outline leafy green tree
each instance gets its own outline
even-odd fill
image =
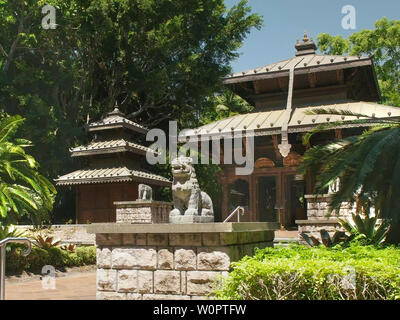
[[[24,149],[31,146],[30,141],[16,137],[17,130],[24,121],[19,115],[12,117],[6,117],[0,120],[0,221],[7,223],[16,222],[26,217],[35,223],[42,222],[46,215],[52,210],[54,198],[56,191],[53,185],[43,176],[38,171],[39,165],[33,157],[26,153]]]
[[[319,49],[323,52],[329,54],[349,54],[354,55],[369,54],[373,57],[375,64],[375,68],[377,76],[382,93],[382,103],[395,106],[400,106],[400,20],[389,20],[383,18],[375,22],[375,29],[371,30],[364,30],[354,33],[347,39],[340,36],[333,36],[323,33],[318,36]]]
[[[41,164],[44,175],[53,178],[79,167],[70,158],[68,149],[86,142],[86,135],[82,129],[88,120],[97,119],[112,109],[116,100],[122,110],[133,120],[148,126],[167,129],[167,120],[177,120],[181,128],[197,126],[207,107],[205,103],[214,93],[221,90],[221,78],[230,73],[230,62],[238,56],[237,50],[250,30],[261,26],[262,20],[260,16],[251,13],[246,0],[241,1],[231,9],[227,9],[223,0],[73,0],[18,0],[8,1],[0,0],[0,103],[8,114],[21,114],[26,120],[22,135],[30,137],[36,147],[32,154]],[[42,14],[41,9],[44,4],[55,5],[57,29],[47,31],[41,27]],[[68,208],[67,194],[63,190],[56,201],[56,207],[63,207],[64,212],[73,212],[73,208]]]

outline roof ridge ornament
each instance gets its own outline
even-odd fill
[[[115,100],[115,105],[113,111],[109,112],[110,113],[106,114],[110,116],[117,115],[124,117],[126,115],[119,110],[118,102],[116,101]]]
[[[312,37],[309,38],[307,33],[305,30],[304,35],[302,40],[303,42],[301,43],[298,39],[295,46],[295,47],[297,51],[296,54],[296,56],[308,55],[315,54],[317,49],[317,47],[312,38]]]

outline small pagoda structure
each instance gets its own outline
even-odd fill
[[[77,147],[70,150],[72,157],[79,157],[85,159],[88,167],[59,177],[56,181],[57,186],[74,186],[76,191],[76,223],[111,222],[116,222],[116,213],[115,202],[138,200],[138,184],[146,184],[155,188],[171,186],[171,182],[166,178],[148,172],[144,169],[146,153],[155,151],[134,142],[139,134],[143,135],[147,133],[148,129],[126,118],[116,105],[115,109],[100,121],[89,123],[87,131],[94,136],[92,141],[87,145]]]

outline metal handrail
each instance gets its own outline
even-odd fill
[[[5,280],[6,258],[6,247],[8,243],[20,243],[25,244],[27,245],[27,249],[22,253],[22,255],[27,256],[31,251],[31,243],[29,239],[27,238],[7,238],[0,241],[0,300],[4,300],[5,298]]]
[[[240,222],[240,215],[242,215],[242,217],[245,213],[245,208],[240,206],[238,206],[224,221],[224,223],[227,223],[237,212],[237,222]]]

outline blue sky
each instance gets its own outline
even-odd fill
[[[240,50],[241,56],[232,63],[233,71],[238,72],[246,70],[293,57],[295,52],[294,46],[297,39],[301,39],[305,30],[314,40],[319,33],[328,33],[334,35],[340,34],[346,37],[352,33],[365,29],[373,29],[375,21],[384,17],[391,19],[400,19],[400,0],[289,0],[249,0],[252,11],[262,15],[264,19],[264,26],[260,31],[253,29]],[[346,5],[353,5],[356,10],[356,30],[343,30],[342,25],[342,8]],[[239,0],[224,0],[229,8],[240,1]]]

